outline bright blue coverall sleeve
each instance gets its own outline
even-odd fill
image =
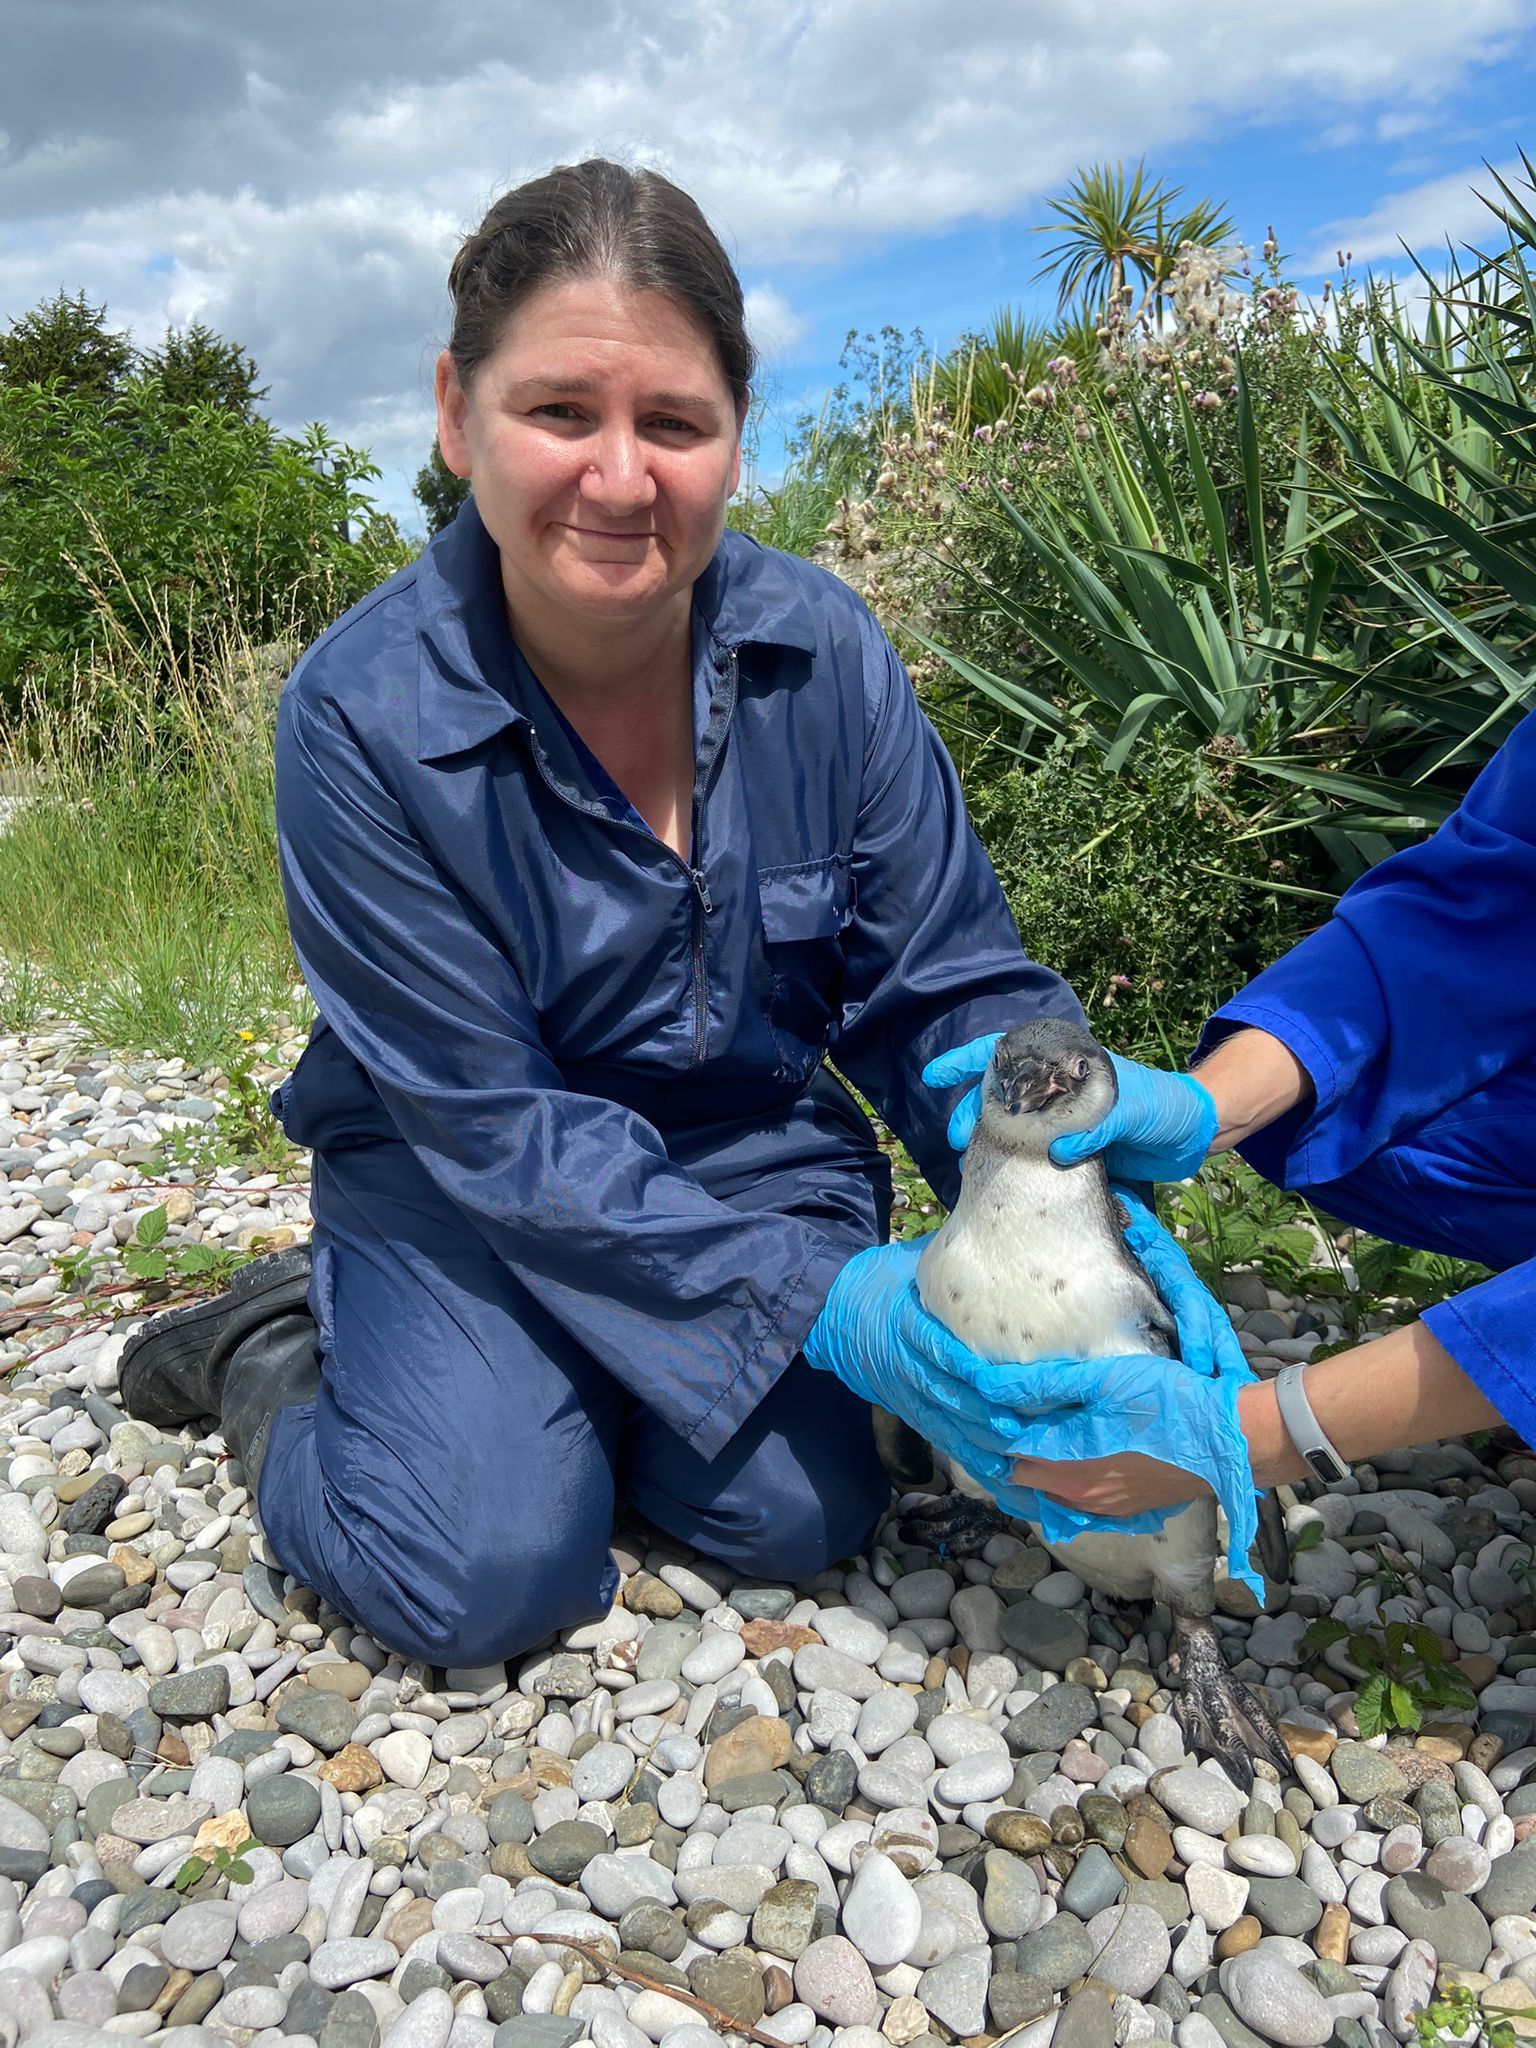
[[[1411,1202],[1400,1201],[1404,1241],[1442,1245],[1504,1271],[1426,1314],[1424,1320],[1464,1370],[1516,1427],[1530,1435],[1536,1418],[1536,1247],[1509,1219],[1527,1210],[1536,1176],[1531,1119],[1523,1110],[1536,1057],[1536,720],[1525,718],[1452,816],[1430,839],[1377,865],[1343,896],[1330,920],[1252,982],[1207,1027],[1200,1054],[1241,1025],[1262,1028],[1288,1046],[1312,1079],[1316,1098],[1263,1130],[1239,1148],[1252,1165],[1277,1185],[1321,1191],[1320,1200],[1348,1217],[1352,1189],[1404,1180],[1400,1160],[1432,1161],[1437,1137],[1456,1125],[1458,1105],[1475,1101],[1489,1146],[1490,1181],[1506,1176],[1511,1199],[1475,1202],[1447,1179],[1443,1202],[1434,1197],[1432,1170],[1416,1201],[1435,1205],[1416,1238],[1407,1227]]]

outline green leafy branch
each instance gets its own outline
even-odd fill
[[[1353,1707],[1361,1739],[1370,1740],[1383,1731],[1415,1732],[1422,1726],[1426,1709],[1471,1710],[1476,1698],[1463,1676],[1447,1659],[1439,1639],[1424,1624],[1389,1623],[1380,1632],[1324,1617],[1315,1620],[1302,1637],[1302,1650],[1315,1654],[1339,1644],[1364,1679]]]
[[[250,1261],[250,1252],[198,1243],[167,1245],[168,1215],[164,1205],[158,1205],[138,1218],[133,1237],[123,1251],[123,1270],[133,1279],[157,1285],[173,1281],[210,1281],[224,1279]]]

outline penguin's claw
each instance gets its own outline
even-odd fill
[[[1254,1756],[1262,1757],[1283,1777],[1291,1768],[1290,1756],[1277,1732],[1269,1712],[1252,1689],[1229,1673],[1210,1623],[1176,1617],[1180,1689],[1172,1709],[1191,1746],[1197,1746],[1220,1762],[1239,1791],[1252,1791]]]
[[[902,1542],[929,1549],[938,1555],[963,1558],[977,1555],[991,1538],[1003,1531],[1007,1523],[999,1510],[988,1501],[952,1493],[905,1512],[897,1528]]]

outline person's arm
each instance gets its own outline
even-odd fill
[[[1306,1393],[1322,1430],[1347,1462],[1499,1424],[1502,1416],[1421,1321],[1307,1367]],[[1015,1460],[1013,1484],[1037,1489],[1079,1511],[1120,1518],[1186,1501],[1198,1486],[1177,1466],[1128,1453],[1073,1464],[1035,1459]],[[1249,1383],[1238,1392],[1237,1409],[1256,1490],[1311,1477],[1280,1420],[1273,1379]]]
[[[843,938],[845,977],[841,1013],[828,1049],[835,1065],[864,1093],[907,1146],[942,1202],[952,1207],[959,1191],[959,1163],[946,1134],[962,1086],[934,1089],[921,1079],[927,1062],[965,1042],[1045,1014],[1082,1021],[1082,1008],[1062,977],[1025,955],[999,883],[967,817],[959,779],[896,653],[872,618],[863,616],[867,730],[861,797],[853,847],[853,915]]]
[[[1415,1322],[1305,1368],[1306,1394],[1322,1430],[1346,1461],[1352,1463],[1383,1453],[1498,1425],[1502,1417],[1423,1322]],[[1291,1444],[1278,1409],[1273,1379],[1252,1383],[1239,1395],[1239,1416],[1247,1441],[1256,1484],[1261,1487],[1308,1477],[1308,1469]]]
[[[1313,1096],[1312,1078],[1288,1046],[1266,1031],[1247,1027],[1224,1040],[1191,1070],[1213,1099],[1218,1115],[1218,1129],[1209,1149],[1212,1153],[1230,1150]]]
[[[711,1197],[691,1175],[673,1165],[655,1128],[614,1102],[569,1090],[541,1036],[538,1017],[507,952],[482,910],[434,858],[383,775],[314,674],[291,683],[281,703],[277,742],[277,816],[283,879],[293,945],[322,1016],[371,1079],[394,1124],[440,1188],[525,1286],[535,1306],[690,1445],[710,1458],[732,1437],[797,1351],[847,1256],[806,1222],[770,1213],[744,1215]]]

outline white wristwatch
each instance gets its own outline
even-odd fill
[[[1293,1446],[1316,1477],[1326,1485],[1336,1484],[1352,1476],[1351,1467],[1343,1460],[1321,1428],[1305,1392],[1303,1381],[1304,1367],[1300,1362],[1285,1365],[1275,1380],[1276,1396],[1281,1419]]]

